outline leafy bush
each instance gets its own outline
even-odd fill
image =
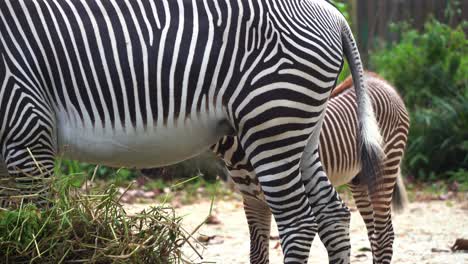
[[[343,15],[346,19],[350,27],[352,23],[350,13],[350,6],[348,2],[349,1],[341,0],[332,0],[331,2]],[[338,83],[339,83],[345,80],[350,74],[350,72],[348,64],[346,60],[345,59],[343,66],[343,68],[338,78]]]
[[[445,100],[435,97],[432,103],[434,107],[421,109],[412,112],[412,125],[410,131],[410,136],[409,143],[406,154],[405,165],[413,175],[420,179],[430,180],[434,180],[441,177],[463,180],[461,177],[449,177],[456,174],[453,172],[463,168],[468,169],[468,96],[459,95],[454,98],[449,100]],[[468,181],[468,176],[465,180]]]
[[[387,49],[374,53],[371,57],[371,67],[375,69],[384,77],[393,83],[403,95],[408,107],[412,109],[423,107],[431,107],[434,96],[442,98],[451,98],[463,92],[468,84],[468,43],[464,31],[468,24],[467,22],[453,29],[448,25],[432,20],[426,24],[422,33],[410,28],[407,23],[394,26],[394,30],[402,30],[402,36],[401,41],[393,44]]]
[[[204,180],[211,182],[216,181],[218,175],[223,177],[224,173],[222,164],[211,152],[207,152],[197,157],[188,160],[174,165],[158,168],[150,169],[150,168],[142,170],[144,175],[156,179],[161,179],[168,182],[184,178],[192,177],[198,175],[202,175]],[[134,169],[122,168],[118,169],[105,166],[97,166],[93,164],[86,163],[70,160],[62,160],[60,165],[62,173],[70,175],[73,174],[83,174],[89,178],[94,176],[96,179],[107,180],[112,180],[115,184],[120,185],[128,183],[128,181],[136,179],[139,174],[140,176],[140,171]]]
[[[401,30],[402,34],[399,42],[391,44],[389,48],[378,51],[371,55],[371,67],[385,78],[394,84],[400,92],[410,112],[411,120],[411,125],[408,145],[403,167],[408,173],[421,180],[450,179],[468,183],[468,47],[468,43],[464,31],[468,27],[468,22],[454,28],[432,19],[425,26],[422,33],[410,28],[406,23],[394,28]]]
[[[63,174],[71,175],[76,174],[84,174],[89,177],[95,176],[97,179],[114,180],[118,183],[128,181],[133,179],[137,177],[137,172],[134,170],[122,168],[123,169],[118,169],[105,166],[97,166],[93,164],[86,163],[82,163],[77,161],[71,160],[62,160],[60,164],[61,170]]]

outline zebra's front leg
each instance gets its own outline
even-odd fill
[[[9,206],[15,204],[19,204],[22,200],[26,202],[30,201],[42,206],[46,205],[50,186],[49,182],[54,170],[54,160],[56,152],[56,146],[53,134],[54,123],[51,112],[44,106],[37,106],[42,103],[39,99],[33,100],[34,97],[24,92],[18,84],[13,83],[9,91],[9,97],[1,98],[0,104],[3,104],[7,106],[1,114],[0,121],[0,139],[1,155],[4,166],[3,170],[6,168],[7,173],[2,172],[2,176],[0,184],[0,205],[5,206]],[[14,105],[21,106],[19,111],[14,111],[14,109],[8,107]],[[10,100],[16,104],[6,104]]]
[[[10,178],[6,165],[2,156],[0,154],[0,208],[5,208],[9,207],[9,200],[5,198],[11,190],[9,190],[8,186],[9,184]]]
[[[225,161],[229,164],[227,167],[230,175],[242,195],[243,199],[244,210],[248,224],[250,237],[250,263],[255,264],[265,264],[269,263],[269,243],[271,223],[271,213],[267,203],[265,202],[263,194],[258,183],[257,178],[250,163],[245,160],[245,155],[242,149],[236,144],[237,157],[238,157],[243,161],[237,162],[232,157],[227,159],[225,155],[221,155]],[[235,167],[231,167],[233,159],[236,166]]]
[[[37,142],[36,147],[21,146],[21,148],[6,151],[5,159],[8,175],[2,175],[2,180],[0,190],[0,204],[5,207],[9,207],[13,205],[17,205],[22,202],[31,202],[35,203],[39,206],[44,206],[48,203],[50,184],[50,178],[53,174],[54,168],[54,152],[45,146]]]
[[[303,171],[303,178],[306,190],[315,216],[316,216],[318,225],[318,231],[320,238],[327,250],[329,259],[329,263],[339,263],[341,264],[350,262],[350,248],[351,248],[349,235],[350,215],[349,210],[339,196],[337,192],[328,179],[320,161],[319,156],[318,147],[313,151],[304,153],[303,161],[301,167]]]
[[[265,264],[269,263],[269,244],[271,221],[271,213],[269,208],[265,201],[258,198],[247,195],[243,195],[243,199],[244,209],[246,216],[249,228],[250,238],[250,263],[261,264]]]

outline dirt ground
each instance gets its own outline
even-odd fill
[[[449,201],[412,202],[403,213],[394,215],[394,227],[396,234],[393,263],[406,263],[457,264],[468,263],[468,252],[461,252],[451,253],[450,248],[458,237],[468,239],[468,201],[461,202]],[[241,202],[234,200],[215,202],[213,214],[219,220],[218,224],[204,225],[195,236],[205,235],[212,238],[204,246],[196,245],[197,250],[204,258],[200,259],[194,251],[189,248],[185,250],[186,258],[196,263],[234,263],[238,264],[249,263],[249,237],[247,225],[244,215]],[[358,212],[350,205],[352,213],[351,227],[352,263],[372,263],[371,254],[368,250],[369,246],[363,221]],[[208,215],[210,206],[209,200],[192,205],[179,207],[177,211],[180,215],[184,215],[184,227],[190,231],[200,224]],[[309,263],[328,263],[325,248],[316,236],[310,253]],[[282,254],[277,240],[270,240],[270,263],[282,263]],[[126,206],[130,212],[136,212],[145,208],[149,204],[133,204]],[[277,236],[276,226],[272,227],[272,236]]]

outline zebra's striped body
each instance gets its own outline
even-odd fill
[[[390,263],[392,256],[392,248],[394,236],[391,218],[391,202],[396,209],[402,208],[406,200],[406,193],[400,174],[400,163],[402,159],[407,141],[409,126],[409,116],[404,104],[397,92],[391,85],[373,73],[366,73],[366,81],[370,97],[383,138],[386,158],[384,164],[382,183],[383,187],[376,193],[370,196],[366,185],[360,184],[360,164],[356,142],[356,126],[357,122],[356,103],[356,95],[352,86],[352,81],[350,77],[333,91],[326,110],[323,127],[320,136],[320,156],[329,179],[334,186],[348,184],[351,188],[357,206],[366,224],[374,256],[374,263]],[[245,211],[251,235],[251,263],[267,263],[271,213],[264,200],[263,195],[254,171],[244,156],[243,150],[235,137],[225,137],[211,148],[216,154],[225,161],[232,178],[243,195]],[[330,235],[323,231],[322,241],[326,242]],[[313,160],[304,162],[303,168],[309,164],[315,164]]]
[[[340,248],[328,248],[333,261],[346,264],[349,260],[349,213],[330,184],[317,182],[323,175],[307,177],[315,182],[303,182],[299,166],[306,143],[313,149],[318,149],[318,136],[327,100],[343,63],[343,51],[348,58],[357,87],[363,157],[368,157],[369,170],[362,170],[372,175],[373,162],[379,163],[380,142],[375,139],[378,133],[362,81],[362,68],[358,52],[348,25],[342,15],[326,1],[316,0],[214,0],[5,0],[0,2],[0,143],[4,166],[1,179],[15,183],[6,195],[48,192],[39,177],[51,175],[56,155],[113,166],[155,167],[178,162],[202,152],[225,135],[236,135],[257,175],[267,202],[278,223],[285,259],[289,263],[302,263],[307,260],[309,247],[316,230],[313,207],[319,200],[328,213],[319,215],[344,243]],[[317,188],[326,188],[327,192],[317,196]]]

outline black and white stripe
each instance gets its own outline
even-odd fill
[[[391,218],[391,202],[395,209],[402,209],[406,200],[406,193],[400,174],[400,165],[406,145],[409,129],[409,116],[404,104],[395,89],[384,80],[372,73],[366,73],[366,84],[369,88],[369,96],[383,137],[385,157],[383,173],[381,180],[382,187],[375,193],[369,195],[368,186],[364,184],[360,172],[361,168],[356,141],[357,135],[357,128],[356,95],[352,86],[351,77],[334,89],[325,113],[323,128],[320,135],[320,150],[306,149],[302,164],[304,183],[307,189],[316,189],[317,194],[323,195],[329,192],[327,184],[321,189],[321,184],[327,183],[326,175],[319,164],[319,153],[329,180],[335,186],[346,184],[350,186],[357,206],[366,224],[373,253],[374,263],[391,263],[394,235]],[[244,201],[244,208],[249,226],[251,245],[250,257],[252,263],[268,263],[268,240],[270,233],[270,218],[271,212],[266,204],[254,170],[247,159],[236,137],[229,136],[220,140],[212,149],[226,163],[231,177],[242,194]],[[339,200],[335,198],[324,204],[323,199],[311,200],[316,205],[312,207],[317,218],[320,237],[330,253],[338,250],[347,243],[340,243],[341,236],[336,236],[337,232],[328,222],[333,221],[333,217],[340,213],[330,206],[334,204],[337,209],[341,207]],[[347,227],[343,227],[341,231],[345,232]]]
[[[313,206],[319,201],[328,202],[332,196],[334,201],[325,207],[341,212],[332,217],[338,227],[347,225],[349,213],[339,200],[332,186],[326,182],[327,194],[313,192],[321,176],[305,186],[300,170],[300,161],[307,141],[314,150],[318,146],[318,133],[328,97],[343,63],[343,53],[348,57],[357,85],[360,127],[363,152],[370,172],[374,162],[378,162],[379,142],[375,140],[375,120],[367,114],[370,106],[362,81],[362,68],[355,43],[345,19],[333,6],[322,0],[216,0],[5,0],[0,2],[0,148],[8,173],[3,172],[2,177],[18,182],[24,176],[47,176],[52,173],[54,156],[60,155],[80,160],[114,166],[150,167],[168,165],[196,155],[229,133],[237,136],[247,159],[254,168],[266,200],[278,223],[286,263],[303,263],[307,260],[309,247],[316,230]],[[347,246],[331,253],[338,263],[349,263],[349,238],[346,230],[337,233]],[[38,185],[30,190],[46,190],[39,179]],[[317,135],[313,140],[309,140],[311,134]],[[25,191],[13,190],[20,194]]]

